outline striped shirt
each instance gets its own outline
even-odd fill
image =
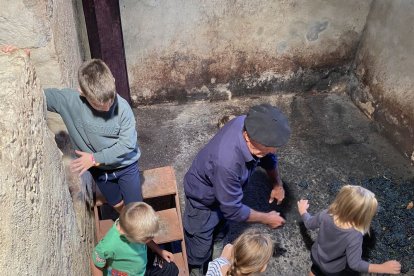
[[[223,276],[221,272],[221,268],[226,265],[230,265],[230,263],[227,259],[223,257],[219,257],[208,263],[208,270],[206,274],[206,276]]]

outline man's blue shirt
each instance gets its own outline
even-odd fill
[[[243,135],[244,121],[246,116],[244,115],[235,118],[226,124],[209,142],[198,154],[184,178],[184,187],[186,196],[192,199],[198,203],[196,207],[202,209],[219,207],[225,218],[234,221],[246,221],[250,214],[250,208],[242,203],[243,193],[243,186],[247,183],[248,179],[260,160],[260,166],[267,170],[275,168],[277,164],[277,159],[275,155],[270,154],[260,159],[256,158],[250,153]]]

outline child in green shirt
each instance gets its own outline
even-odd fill
[[[127,205],[122,211],[119,218],[105,236],[94,249],[92,257],[92,268],[93,276],[111,275],[122,276],[138,276],[159,275],[174,276],[178,275],[178,269],[173,260],[173,253],[162,249],[153,241],[154,236],[159,232],[159,219],[152,207],[145,203],[141,202],[135,202]],[[147,264],[147,246],[162,259],[151,264]]]

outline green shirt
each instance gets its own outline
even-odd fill
[[[117,228],[118,221],[117,220],[108,232],[95,248],[92,257],[95,265],[100,268],[104,268],[105,266],[104,274],[111,275],[111,269],[115,269],[121,272],[127,273],[131,276],[142,276],[145,274],[147,261],[147,248],[146,244],[129,242],[124,235],[121,235]]]

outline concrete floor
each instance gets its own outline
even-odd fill
[[[369,179],[394,179],[413,182],[414,170],[408,159],[403,157],[388,141],[379,134],[375,125],[353,105],[348,96],[341,92],[330,93],[283,93],[271,96],[249,97],[220,102],[194,102],[183,104],[163,104],[136,108],[139,142],[143,154],[139,163],[142,169],[171,165],[175,168],[181,199],[183,198],[182,179],[197,152],[218,130],[217,123],[219,119],[226,115],[244,114],[251,105],[262,103],[269,103],[279,107],[288,115],[293,132],[290,142],[279,150],[280,169],[287,192],[287,197],[284,203],[279,209],[286,219],[286,226],[273,230],[261,225],[231,224],[230,240],[246,227],[259,227],[264,232],[272,233],[278,249],[271,261],[265,275],[306,275],[310,268],[309,247],[310,238],[316,237],[314,232],[307,237],[299,226],[300,218],[297,212],[296,201],[300,198],[308,198],[311,204],[310,212],[315,212],[327,207],[336,192],[331,184],[357,183]],[[266,203],[270,190],[266,183],[266,178],[261,171],[257,171],[246,189],[244,201],[250,206],[258,210],[267,211],[277,207]],[[408,189],[412,194],[414,185],[408,185],[400,189]],[[215,255],[220,253],[220,244],[216,244]]]

